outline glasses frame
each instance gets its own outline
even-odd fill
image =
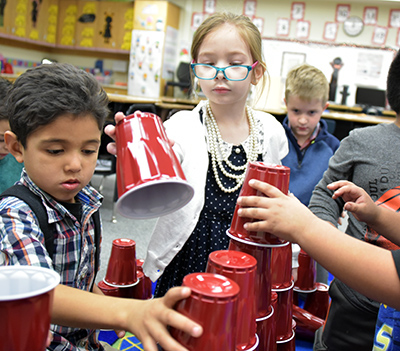
[[[211,65],[199,63],[196,63],[192,62],[191,65],[192,70],[194,74],[198,79],[205,80],[212,80],[216,78],[219,72],[222,72],[225,78],[229,81],[241,81],[246,80],[251,70],[252,71],[254,69],[259,62],[257,61],[250,65],[232,65],[221,68]],[[246,76],[242,79],[231,79],[226,76],[225,70],[231,67],[244,67],[248,69]],[[213,68],[217,71],[214,77],[210,78],[202,78],[198,76],[197,75],[195,71],[195,66],[205,66]]]

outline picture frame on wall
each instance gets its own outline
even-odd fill
[[[203,12],[210,14],[213,14],[215,12],[216,8],[216,0],[203,0]]]
[[[390,9],[389,22],[389,27],[394,28],[400,28],[400,10],[398,10],[392,9],[391,11]]]
[[[308,39],[311,25],[310,21],[298,21],[296,25],[296,38],[301,39]]]
[[[293,2],[291,6],[291,19],[294,20],[302,20],[304,19],[305,11],[305,3],[303,2]]]
[[[329,41],[336,41],[337,34],[338,30],[338,23],[336,22],[326,22],[324,28],[323,39]]]
[[[374,29],[372,39],[372,44],[379,45],[383,45],[387,42],[386,41],[388,30],[388,28],[386,27],[380,26],[376,26]]]
[[[343,22],[349,17],[350,13],[350,5],[348,4],[338,4],[336,8],[336,12],[335,21],[341,23],[339,22]]]
[[[192,14],[191,27],[193,31],[197,30],[197,29],[204,20],[206,16],[205,15],[204,13],[200,12],[195,12],[193,13]]]
[[[261,34],[263,33],[264,19],[261,17],[253,17],[252,22],[253,20],[254,25],[258,28]]]
[[[366,7],[364,8],[363,21],[365,25],[376,25],[377,23],[378,12],[378,8],[376,7]]]
[[[283,52],[282,55],[282,59],[280,76],[285,79],[286,79],[288,73],[292,68],[300,65],[306,62],[306,54],[304,53],[290,52]]]
[[[287,18],[278,18],[276,28],[276,35],[279,37],[285,37],[289,35],[290,29],[290,20]]]
[[[245,0],[244,3],[243,10],[243,14],[251,18],[255,16],[256,16],[257,0]]]

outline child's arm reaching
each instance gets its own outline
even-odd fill
[[[127,330],[134,334],[142,343],[145,351],[157,351],[157,342],[166,350],[182,351],[187,350],[173,339],[167,330],[167,326],[172,326],[185,332],[195,337],[201,335],[203,329],[198,324],[174,310],[173,306],[180,300],[189,296],[191,292],[189,288],[178,287],[170,289],[164,297],[150,300],[140,300],[111,297],[87,292],[60,284],[55,290],[52,317],[52,323],[82,328],[98,329],[102,328],[118,330]]]
[[[249,184],[255,189],[261,192],[267,196],[256,196],[240,197],[237,202],[241,207],[238,213],[241,217],[255,219],[259,221],[245,223],[245,229],[252,231],[263,231],[270,232],[289,241],[296,242],[311,256],[335,276],[350,286],[369,297],[398,309],[400,308],[400,280],[390,251],[375,246],[356,239],[343,233],[328,223],[318,218],[293,196],[287,196],[274,187],[266,183],[255,180],[250,180]]]
[[[344,209],[352,213],[357,220],[367,223],[372,228],[380,234],[384,236],[395,244],[400,245],[400,214],[381,206],[377,206],[365,191],[365,190],[348,181],[338,181],[328,185],[329,190],[335,190],[332,197],[335,199],[341,196],[345,202]]]

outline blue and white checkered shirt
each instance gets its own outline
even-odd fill
[[[88,185],[78,193],[76,198],[81,205],[81,218],[77,218],[62,205],[38,188],[31,180],[24,170],[19,183],[27,187],[34,193],[40,196],[47,211],[49,223],[55,223],[54,246],[53,258],[49,256],[45,246],[45,239],[35,215],[26,203],[15,197],[5,197],[0,202],[0,265],[32,265],[46,267],[54,270],[60,274],[62,284],[79,289],[89,291],[94,279],[95,255],[95,233],[92,215],[101,206],[102,196],[95,189]],[[104,350],[97,340],[96,331],[64,327],[52,324],[53,341],[48,349],[56,351],[99,350]]]

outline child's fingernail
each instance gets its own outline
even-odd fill
[[[202,331],[202,328],[198,326],[194,327],[192,331],[192,335],[196,337],[196,336],[200,336]]]
[[[240,207],[237,212],[239,216],[242,214],[242,210]]]

